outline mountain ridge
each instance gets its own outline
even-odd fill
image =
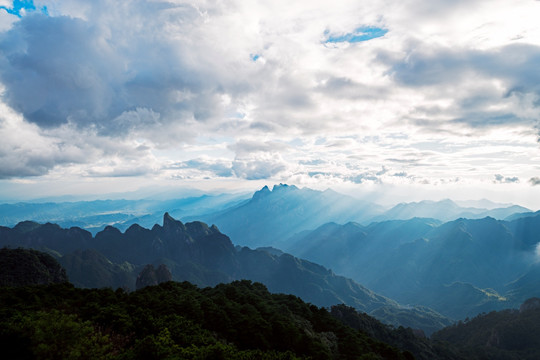
[[[53,226],[59,236],[52,239],[40,235],[40,228],[50,229],[51,223],[38,226],[26,226],[33,229],[25,233],[6,228],[0,228],[0,245],[23,246],[35,247],[56,251],[61,254],[60,261],[65,264],[69,273],[77,274],[74,278],[80,286],[86,286],[80,270],[84,264],[97,266],[103,277],[112,281],[124,281],[119,283],[101,285],[133,288],[134,284],[126,284],[126,281],[133,281],[133,272],[148,264],[158,265],[165,264],[171,271],[174,281],[190,281],[202,286],[212,286],[218,283],[242,279],[264,282],[274,292],[292,293],[305,299],[318,306],[329,306],[341,303],[345,303],[362,311],[370,312],[382,306],[393,309],[403,311],[395,301],[379,295],[351,280],[337,275],[320,265],[285,254],[272,254],[267,251],[252,250],[246,247],[235,248],[228,236],[221,233],[216,226],[209,226],[201,222],[182,223],[166,213],[163,216],[163,226],[155,225],[149,230],[134,224],[123,233],[116,228],[109,226],[92,238],[90,234],[80,229],[63,229]],[[424,331],[429,333],[450,323],[448,319],[441,316],[431,318],[430,324],[423,323]],[[91,238],[78,236],[81,231]],[[404,324],[415,327],[414,321]],[[112,263],[107,263],[106,259],[110,259]],[[91,284],[96,285],[95,278]],[[39,238],[39,243],[33,240]]]
[[[460,319],[485,311],[497,310],[518,305],[521,301],[532,296],[540,296],[534,284],[538,284],[539,272],[534,264],[538,261],[536,249],[540,241],[540,216],[522,218],[509,222],[488,217],[481,219],[459,219],[444,223],[430,219],[392,220],[353,228],[349,225],[326,224],[310,232],[304,232],[287,240],[289,244],[284,250],[303,258],[320,263],[360,282],[372,289],[402,303],[428,306],[448,316]]]

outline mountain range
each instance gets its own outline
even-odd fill
[[[157,267],[163,264],[170,270],[174,281],[188,280],[203,287],[240,279],[249,279],[262,282],[272,291],[293,293],[319,306],[327,306],[342,302],[375,315],[389,323],[423,328],[428,334],[453,319],[463,319],[483,312],[515,307],[531,296],[539,296],[540,274],[537,252],[540,230],[540,215],[522,207],[485,201],[455,202],[448,200],[400,204],[389,209],[329,190],[320,191],[279,184],[271,189],[265,186],[250,197],[244,194],[194,197],[175,200],[124,200],[46,204],[5,204],[0,206],[0,219],[12,221],[30,214],[43,219],[54,217],[62,220],[57,224],[23,221],[10,228],[0,226],[0,245],[23,246],[44,250],[54,255],[67,270],[71,281],[81,287],[122,287],[133,289],[138,274],[149,264]],[[158,224],[158,212],[165,207],[171,209]],[[91,224],[90,231],[66,224]],[[187,223],[173,219],[173,214]],[[111,219],[114,226],[106,225]]]
[[[279,248],[279,240],[288,238],[292,234],[303,230],[312,229],[323,223],[330,221],[355,221],[364,222],[383,212],[383,208],[376,204],[359,200],[330,190],[322,191],[307,189],[300,189],[293,185],[280,184],[274,186],[271,191],[267,186],[254,193],[250,200],[238,205],[213,214],[200,216],[203,221],[217,225],[221,229],[230,236],[235,244],[253,247],[266,246],[275,246]]]
[[[481,219],[460,219],[444,223],[433,219],[392,220],[363,226],[354,222],[341,225],[333,223],[326,224],[312,231],[300,233],[288,239],[283,249],[297,256],[319,263],[360,282],[380,293],[395,299],[402,303],[427,306],[447,316],[460,319],[483,312],[517,306],[527,298],[540,295],[538,263],[536,248],[540,241],[540,215],[509,221],[498,220],[488,217]]]
[[[421,328],[428,334],[451,323],[449,319],[429,309],[415,308],[405,308],[389,298],[379,295],[350,279],[337,275],[322,266],[287,254],[265,249],[255,250],[245,247],[235,247],[227,236],[220,232],[216,226],[209,226],[201,222],[182,223],[166,213],[163,217],[163,225],[154,225],[150,230],[134,224],[124,232],[110,226],[95,235],[76,227],[64,229],[55,224],[41,224],[25,221],[12,228],[0,227],[0,246],[34,248],[54,254],[65,268],[70,279],[75,285],[83,287],[122,287],[133,290],[137,275],[148,263],[156,266],[163,264],[169,268],[174,281],[189,281],[200,286],[209,286],[241,279],[247,279],[265,284],[271,292],[293,294],[318,306],[330,306],[343,303],[367,313],[379,310],[379,318],[384,321],[386,316],[392,324]]]
[[[498,204],[484,201],[477,203],[489,206],[489,208],[461,207],[451,200],[402,203],[388,209],[374,203],[360,200],[331,190],[320,191],[281,184],[274,186],[271,191],[267,186],[254,193],[251,199],[237,205],[212,214],[202,215],[197,218],[209,223],[215,224],[232,238],[233,243],[252,247],[271,246],[279,248],[288,247],[290,237],[302,231],[311,230],[330,222],[342,224],[353,222],[363,225],[390,220],[406,220],[421,217],[426,217],[443,222],[464,218],[477,219],[489,216],[501,220],[518,213],[526,213],[529,209],[516,205]]]
[[[12,227],[20,222],[28,220],[42,223],[51,222],[66,228],[75,227],[83,228],[94,234],[102,230],[108,225],[114,225],[123,231],[133,224],[137,223],[142,226],[150,228],[155,224],[161,223],[162,216],[165,211],[179,218],[188,215],[194,216],[202,214],[210,213],[231,207],[248,199],[250,195],[242,193],[234,194],[204,195],[180,198],[125,200],[106,200],[51,202],[25,202],[0,204],[0,225]]]
[[[235,244],[253,247],[270,246],[287,239],[299,231],[312,230],[328,222],[343,224],[351,221],[366,225],[387,220],[403,220],[419,217],[435,218],[443,222],[464,218],[474,219],[488,216],[501,220],[533,215],[531,210],[516,205],[495,203],[485,200],[456,202],[449,200],[402,203],[390,208],[330,190],[321,191],[280,184],[270,188],[266,186],[251,195],[247,193],[225,193],[217,195],[201,195],[189,197],[177,198],[173,192],[168,199],[164,194],[159,197],[137,200],[108,200],[22,203],[0,204],[0,225],[11,227],[22,221],[30,220],[42,223],[49,222],[68,228],[76,226],[88,230],[94,235],[108,225],[112,225],[123,231],[135,224],[148,228],[161,223],[162,214],[167,211],[174,217],[186,222],[201,221],[216,225],[231,237]]]
[[[504,207],[497,207],[489,209],[473,207],[464,207],[449,199],[438,201],[430,201],[426,200],[418,202],[405,203],[401,203],[384,212],[382,215],[373,217],[371,221],[378,222],[388,220],[408,220],[416,217],[437,219],[445,222],[454,220],[459,218],[478,219],[486,217],[492,217],[498,219],[504,219],[517,213],[523,213],[531,211],[524,207],[516,205],[504,205]]]

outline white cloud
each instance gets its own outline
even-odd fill
[[[503,175],[499,174],[495,174],[494,177],[494,183],[515,183],[519,182],[519,178],[514,176],[515,177],[504,177]]]
[[[259,155],[240,158],[236,158],[233,162],[233,166],[232,167],[234,172],[238,178],[250,180],[269,179],[275,179],[277,175],[289,169],[288,166],[279,155],[259,154]]]
[[[540,177],[533,177],[529,179],[529,183],[534,186],[539,185],[540,185]]]
[[[509,178],[531,179],[537,177],[540,91],[537,67],[540,60],[540,31],[535,17],[540,3],[522,0],[508,1],[340,1],[331,5],[315,1],[233,1],[229,2],[185,1],[123,1],[35,0],[37,9],[46,6],[49,14],[26,16],[0,28],[0,82],[4,87],[2,100],[11,115],[1,124],[0,133],[11,136],[0,147],[5,168],[1,177],[10,178],[66,173],[72,176],[177,179],[278,179],[282,181],[377,184],[450,184],[458,177],[460,183],[493,184],[493,174],[505,174],[500,181],[510,186]],[[385,35],[368,41],[325,43],[329,36],[349,34],[366,27],[388,29]]]

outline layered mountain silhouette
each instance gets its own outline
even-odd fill
[[[485,200],[456,202],[449,200],[402,203],[388,209],[376,204],[338,193],[332,190],[320,191],[283,184],[278,184],[271,189],[266,186],[251,196],[245,193],[235,194],[204,195],[181,198],[175,198],[176,194],[172,194],[168,197],[136,200],[103,200],[63,202],[0,204],[0,225],[11,227],[22,221],[30,220],[42,223],[51,222],[65,228],[76,227],[84,228],[94,235],[110,224],[123,232],[135,223],[147,229],[161,222],[162,214],[167,211],[174,217],[186,222],[200,220],[210,224],[215,224],[232,238],[233,243],[251,247],[268,246],[277,246],[292,235],[304,230],[312,230],[328,222],[343,224],[351,221],[366,225],[387,220],[405,220],[417,217],[430,217],[444,222],[462,218],[477,219],[489,216],[499,220],[511,220],[535,214],[528,209],[510,204],[499,204]]]
[[[449,199],[439,201],[425,201],[405,203],[401,203],[386,211],[382,214],[373,218],[372,221],[397,220],[408,220],[416,217],[427,218],[434,218],[445,222],[455,220],[459,218],[479,219],[486,217],[492,217],[496,219],[504,219],[517,213],[522,213],[531,211],[523,206],[511,205],[489,209],[473,207],[464,207]]]
[[[503,221],[488,217],[481,219],[460,219],[442,224],[436,219],[419,219],[387,221],[364,226],[354,223],[340,225],[332,223],[326,224],[311,232],[304,232],[290,238],[284,250],[331,268],[362,283],[376,291],[407,304],[425,305],[453,318],[463,318],[483,312],[517,306],[527,298],[540,295],[538,261],[536,247],[540,240],[540,216],[522,218],[512,221]]]
[[[244,194],[221,194],[219,195],[204,195],[181,198],[168,197],[163,199],[158,198],[134,200],[102,200],[58,202],[39,202],[35,203],[23,202],[11,204],[0,204],[0,225],[12,227],[23,221],[30,220],[41,223],[51,222],[65,228],[76,227],[84,228],[94,234],[102,230],[108,225],[113,225],[123,231],[135,223],[145,227],[151,228],[155,224],[161,223],[163,213],[167,211],[177,217],[189,215],[193,216],[211,213],[231,207],[248,199],[250,195]]]
[[[384,321],[385,315],[398,325],[421,328],[428,334],[450,323],[448,319],[432,311],[402,308],[397,302],[373,292],[352,280],[338,275],[320,265],[269,249],[253,250],[246,247],[235,247],[227,236],[220,232],[216,226],[209,226],[201,222],[182,223],[166,213],[163,217],[163,226],[156,225],[150,230],[134,224],[124,232],[109,226],[94,237],[88,232],[79,228],[63,229],[53,224],[21,223],[13,228],[0,227],[0,246],[21,246],[34,248],[56,254],[74,283],[82,287],[121,287],[134,288],[136,276],[149,264],[156,266],[163,264],[170,270],[173,281],[188,281],[201,286],[209,286],[240,279],[247,279],[265,284],[272,292],[294,294],[318,306],[329,306],[343,303],[368,313],[381,308],[385,309],[379,318]],[[152,278],[150,269],[145,276]]]
[[[235,244],[253,247],[266,246],[280,247],[280,240],[284,240],[296,232],[311,229],[330,221],[341,222],[355,221],[360,222],[367,221],[383,211],[382,207],[373,203],[362,201],[330,190],[320,191],[305,188],[301,189],[293,185],[280,184],[274,186],[271,191],[267,186],[256,192],[248,202],[242,204],[211,215],[201,216],[204,221],[215,224],[232,238]]]
[[[489,217],[501,220],[513,215],[530,211],[529,209],[516,205],[500,204],[484,201],[470,203],[490,207],[486,208],[459,205],[451,200],[411,202],[399,204],[388,210],[377,204],[361,200],[329,190],[320,191],[281,184],[273,186],[272,190],[266,186],[254,193],[250,200],[209,215],[201,215],[196,218],[216,225],[231,237],[234,243],[251,247],[272,246],[278,248],[287,248],[288,238],[303,231],[312,230],[330,222],[341,224],[353,222],[366,226],[371,223],[392,220],[408,220],[416,218],[429,218],[442,222],[452,221],[461,218],[478,219]],[[186,217],[192,220],[196,217]]]

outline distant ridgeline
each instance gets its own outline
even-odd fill
[[[321,266],[272,249],[254,250],[244,247],[235,247],[227,236],[223,234],[214,226],[208,226],[201,222],[183,223],[174,219],[167,213],[163,216],[163,226],[156,225],[150,230],[134,224],[123,233],[110,225],[94,237],[88,232],[79,228],[63,229],[57,225],[48,223],[43,225],[32,222],[21,222],[13,228],[0,227],[0,246],[23,247],[38,249],[53,255],[65,268],[71,282],[78,287],[93,288],[104,287],[134,289],[149,285],[154,285],[170,271],[171,278],[176,281],[187,281],[200,286],[209,286],[244,279],[261,282],[266,285],[271,292],[293,294],[318,306],[328,307],[338,304],[346,304],[366,313],[377,313],[378,318],[391,324],[421,329],[428,335],[449,324],[451,320],[429,309],[400,306],[397,302],[377,294],[349,279],[336,275],[331,271]]]
[[[406,220],[392,220],[375,223],[365,226],[355,223],[340,224],[329,223],[311,231],[302,232],[288,239],[282,249],[296,256],[318,263],[355,280],[375,291],[405,304],[415,304],[429,307],[444,315],[457,319],[475,316],[479,313],[508,308],[516,308],[529,297],[540,297],[540,268],[538,248],[540,244],[540,214],[507,221],[487,217],[482,219],[459,219],[444,223],[434,219],[418,218]]]

